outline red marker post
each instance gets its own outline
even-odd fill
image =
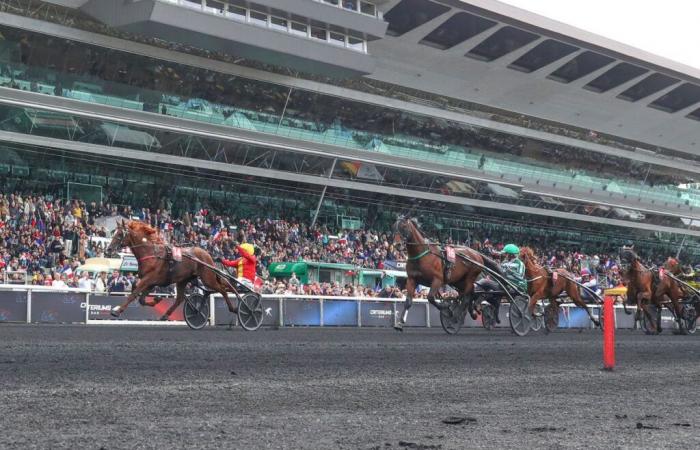
[[[615,363],[615,326],[614,303],[613,297],[607,295],[604,299],[603,309],[604,335],[603,358],[604,366],[604,370],[611,371],[614,369]]]

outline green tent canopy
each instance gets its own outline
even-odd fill
[[[308,265],[304,262],[276,262],[269,265],[269,276],[277,278],[290,278],[293,271],[302,283],[306,283],[308,280]]]

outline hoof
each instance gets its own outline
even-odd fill
[[[397,331],[403,332],[403,324],[400,323],[396,325],[395,324],[394,329]]]
[[[166,321],[168,320],[168,316],[166,315],[164,315],[160,317],[159,320],[162,321]]]
[[[121,313],[121,311],[119,307],[114,307],[110,312],[111,316],[115,317],[119,317]]]

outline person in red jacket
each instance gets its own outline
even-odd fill
[[[254,248],[252,244],[244,243],[237,246],[237,251],[241,256],[235,260],[221,259],[222,264],[227,267],[232,267],[236,268],[238,280],[245,284],[252,289],[253,289],[255,283],[257,259],[254,253]]]

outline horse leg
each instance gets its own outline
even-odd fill
[[[160,318],[161,321],[166,321],[175,310],[184,300],[184,292],[188,282],[190,282],[187,280],[177,283],[177,293],[175,301],[170,307]]]
[[[126,300],[123,304],[116,306],[111,309],[110,314],[114,317],[119,317],[123,311],[127,308],[130,303],[141,296],[143,292],[149,292],[153,288],[153,284],[147,275],[146,277],[138,281],[132,290],[132,292],[127,296]]]
[[[587,304],[583,301],[577,288],[577,286],[571,286],[567,289],[567,293],[574,303],[577,306],[585,310],[588,314],[589,318],[596,327],[600,327],[600,321],[594,318],[592,313]]]
[[[398,331],[403,331],[403,327],[407,319],[408,311],[411,308],[416,285],[415,279],[409,277],[406,282],[406,297],[400,319],[399,320],[394,327]]]
[[[436,303],[436,297],[440,287],[442,286],[442,281],[436,278],[433,281],[427,296],[428,301],[439,310],[442,311],[444,310],[449,311],[449,306]],[[463,297],[466,294],[462,294]]]
[[[158,304],[162,301],[162,297],[156,297],[149,300],[146,298],[150,292],[150,289],[148,290],[143,291],[139,297],[139,303],[143,306],[155,307]]]
[[[537,303],[540,299],[545,298],[545,296],[543,292],[538,291],[532,296],[531,297],[528,305],[528,309],[532,317],[536,317],[537,315],[535,312],[535,307]]]
[[[659,332],[662,331],[658,329],[658,324],[655,318],[652,317],[648,309],[650,298],[643,293],[637,293],[637,300],[638,310],[641,310],[640,317],[641,321],[641,314],[644,314],[655,331]]]

